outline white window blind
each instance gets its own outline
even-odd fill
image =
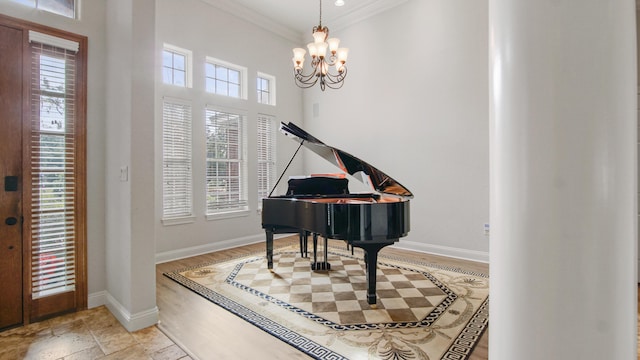
[[[259,114],[257,118],[257,136],[258,166],[257,174],[259,205],[261,208],[262,199],[268,196],[275,183],[276,177],[276,128],[275,119],[271,116]]]
[[[162,175],[163,183],[163,219],[187,217],[192,215],[193,184],[192,179],[192,106],[188,103],[166,98],[163,102],[163,171]]]
[[[76,227],[78,222],[76,211],[80,184],[75,184],[78,168],[77,158],[78,146],[76,135],[75,52],[35,42],[31,42],[33,75],[31,81],[31,128],[29,144],[30,149],[31,197],[30,211],[31,215],[31,282],[32,298],[37,298],[75,290],[76,280]]]
[[[47,34],[37,32],[33,30],[29,30],[29,41],[37,43],[42,44],[50,45],[54,47],[71,51],[77,53],[79,49],[79,43],[75,41],[70,40],[61,38]]]
[[[206,182],[206,197],[207,215],[243,210],[247,210],[247,191],[246,146],[246,136],[244,116],[237,113],[220,111],[212,109],[206,109],[206,135],[207,139]]]

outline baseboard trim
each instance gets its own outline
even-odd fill
[[[106,294],[107,300],[105,304],[108,309],[129,332],[133,332],[153,325],[157,324],[159,320],[159,311],[157,306],[134,314],[129,313],[129,311],[112,296],[108,293]]]
[[[265,241],[265,234],[258,234],[255,235],[218,242],[175,250],[165,252],[157,253],[155,259],[157,264],[163,263],[204,254],[256,243]],[[274,235],[275,238],[290,236],[292,234],[282,234],[280,235]]]
[[[107,302],[107,291],[102,291],[92,293],[88,295],[88,300],[87,304],[89,309],[98,307],[106,304]]]
[[[393,246],[397,248],[427,253],[437,255],[460,259],[474,261],[476,262],[489,263],[489,253],[487,252],[470,250],[451,247],[436,245],[422,243],[402,240],[401,240]]]

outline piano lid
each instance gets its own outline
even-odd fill
[[[346,173],[354,176],[364,183],[369,185],[377,192],[396,196],[412,198],[413,194],[397,181],[366,162],[356,157],[341,150],[325,144],[293,123],[289,122],[288,124],[281,123],[280,130],[287,136],[296,138],[304,146],[336,166]]]

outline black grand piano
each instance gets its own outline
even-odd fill
[[[312,269],[330,269],[326,255],[326,239],[345,240],[349,246],[362,248],[365,254],[366,272],[368,286],[367,299],[369,304],[376,304],[376,279],[377,259],[379,250],[398,241],[400,237],[406,236],[410,228],[409,200],[413,197],[411,192],[395,180],[371,165],[339,149],[327,145],[292,123],[281,123],[280,130],[300,143],[287,168],[302,145],[334,164],[345,173],[356,176],[360,176],[360,180],[371,186],[374,192],[370,193],[349,193],[345,179],[326,176],[290,179],[287,194],[264,198],[262,210],[262,226],[265,230],[268,267],[273,269],[273,235],[279,233],[299,233],[301,238],[301,247],[306,248],[306,238],[309,233],[314,235],[314,259],[317,235],[325,238],[325,255],[323,264],[313,262]]]

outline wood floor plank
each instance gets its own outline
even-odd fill
[[[279,359],[310,359],[310,357],[247,322],[212,303],[161,274],[163,273],[212,261],[222,261],[249,254],[265,252],[265,243],[259,243],[156,265],[157,277],[157,301],[160,319],[160,328],[188,352],[202,360],[235,358],[239,359],[252,358]],[[489,268],[488,264],[474,262],[432,255],[389,247],[382,249],[381,254],[392,256],[399,256],[412,260],[462,268],[488,275]],[[482,337],[471,355],[470,360],[488,360],[488,329]],[[275,246],[284,246],[297,243],[296,236],[275,240]]]

